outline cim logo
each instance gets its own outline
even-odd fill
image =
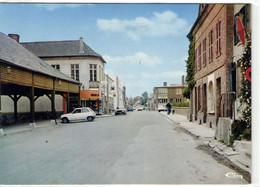
[[[238,174],[234,172],[230,172],[225,175],[225,176],[229,178],[237,179],[238,178],[243,179],[243,176]]]

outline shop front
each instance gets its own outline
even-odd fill
[[[102,110],[101,101],[101,91],[99,90],[81,90],[81,105],[84,107],[89,107],[93,110],[98,114],[100,114]]]

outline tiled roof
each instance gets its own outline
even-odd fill
[[[13,39],[6,35],[0,32],[0,61],[25,69],[35,72],[41,73],[50,76],[64,80],[71,81],[69,82],[79,83],[79,82],[71,78],[66,75],[55,69],[50,65],[45,62],[26,49],[20,44]]]
[[[37,56],[41,58],[44,57],[71,57],[80,56],[80,57],[84,56],[93,57],[97,57],[99,58],[105,63],[104,59],[87,45],[82,41],[78,40],[72,40],[70,41],[56,41],[36,42],[31,42],[21,43],[22,45]],[[81,52],[80,47],[80,42],[82,42],[83,49]]]

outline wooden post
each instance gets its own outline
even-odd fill
[[[53,89],[51,95],[51,105],[52,115],[52,119],[54,119],[56,123],[56,117],[55,104],[55,93],[56,95],[55,86],[55,77],[53,80]]]
[[[67,113],[71,112],[70,111],[70,95],[68,91],[67,93]]]
[[[33,128],[35,128],[35,102],[34,98],[35,94],[34,83],[34,73],[32,73],[32,86],[30,92],[30,114],[31,112],[30,121],[30,126]]]
[[[33,85],[30,91],[30,110],[31,116],[30,123],[35,123],[35,109],[34,94],[34,87]]]
[[[79,89],[78,100],[78,107],[81,107],[81,85],[79,85]]]

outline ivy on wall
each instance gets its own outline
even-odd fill
[[[189,54],[188,59],[186,62],[186,72],[187,74],[186,79],[187,85],[188,87],[184,89],[183,94],[183,96],[189,99],[190,98],[190,94],[195,85],[194,75],[195,73],[194,69],[195,67],[194,63],[195,53],[195,41],[193,38],[190,42],[188,54]]]

